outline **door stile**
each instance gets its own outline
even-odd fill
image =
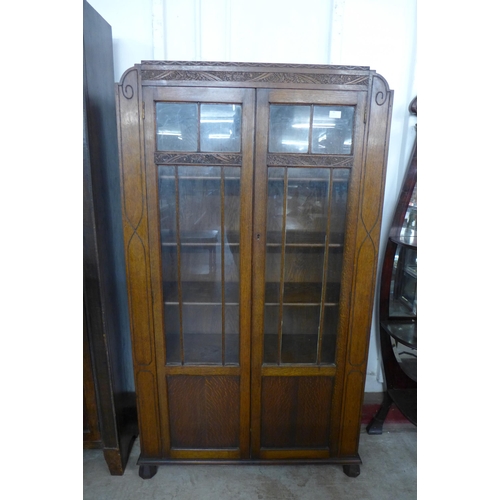
[[[330,439],[331,443],[331,457],[341,454],[342,445],[343,425],[351,425],[342,417],[348,413],[349,398],[345,393],[345,382],[348,359],[348,346],[350,336],[357,333],[352,331],[351,310],[354,299],[354,266],[357,259],[357,239],[360,198],[362,194],[362,178],[366,155],[366,133],[367,125],[364,120],[367,103],[367,92],[359,92],[355,118],[356,123],[353,156],[354,160],[351,172],[345,229],[344,256],[339,313],[339,337],[337,347],[337,363],[338,375],[335,381],[332,404],[331,433]]]
[[[253,277],[252,323],[251,378],[251,450],[252,459],[259,457],[260,449],[261,420],[261,376],[263,353],[264,314],[265,286],[266,229],[267,199],[267,152],[269,109],[268,104],[269,90],[258,89],[256,97],[255,151],[254,177],[255,181],[253,247],[254,248],[252,269]]]
[[[167,459],[170,455],[170,437],[167,389],[165,371],[166,349],[164,338],[164,314],[161,267],[161,255],[160,224],[158,213],[158,182],[157,167],[154,160],[156,147],[155,126],[155,101],[157,92],[155,88],[147,87],[143,88],[145,132],[145,153],[149,226],[149,232],[151,263],[151,285],[153,300],[154,337],[156,349],[157,382],[161,439],[162,445],[162,456]]]
[[[242,137],[242,145],[243,161],[241,169],[240,212],[240,330],[240,416],[240,448],[241,458],[250,458],[250,451],[251,387],[251,361],[250,357],[251,347],[252,295],[252,267],[253,237],[252,229],[253,225],[254,150],[255,132],[255,90],[246,88],[243,92]]]

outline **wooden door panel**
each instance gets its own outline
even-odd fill
[[[352,259],[355,230],[351,222],[358,212],[359,182],[364,141],[366,92],[350,92],[275,90],[258,89],[257,93],[253,286],[252,347],[252,456],[265,459],[322,458],[333,455],[336,446],[332,423],[340,419],[342,402],[334,399],[335,387],[343,377],[343,355],[348,336],[348,303],[343,297],[343,289],[350,290],[349,275],[343,272],[343,261]]]
[[[153,292],[157,375],[164,458],[198,459],[203,458],[243,458],[249,456],[250,340],[251,246],[253,171],[254,91],[246,89],[146,88],[144,92],[145,111],[145,152],[150,226],[151,284]],[[233,119],[233,130],[223,129]]]
[[[333,383],[333,377],[307,377],[303,376],[277,377],[263,377],[262,384],[262,421],[261,444],[262,448],[286,448],[290,449],[303,448],[327,448],[329,444],[330,418]]]
[[[240,379],[236,376],[209,376],[175,375],[167,377],[168,396],[170,407],[170,431],[172,448],[181,449],[208,449],[231,448],[235,449],[239,447],[240,427],[240,403],[239,399],[240,385]]]

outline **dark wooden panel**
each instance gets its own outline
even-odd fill
[[[262,416],[261,447],[266,448],[314,448],[327,447],[329,440],[329,427],[333,382],[333,378],[329,377],[264,377],[262,383]]]
[[[236,376],[179,376],[167,376],[168,397],[170,409],[170,436],[172,448],[194,448],[203,449],[234,448],[239,446],[240,397],[239,388],[240,379]]]
[[[83,287],[85,328],[87,332],[88,351],[85,355],[86,372],[85,397],[86,404],[93,400],[93,408],[89,423],[95,430],[97,422],[101,447],[106,450],[113,450],[114,458],[109,460],[110,454],[104,453],[110,473],[114,475],[123,474],[133,440],[137,434],[137,417],[128,313],[120,192],[117,130],[113,67],[112,28],[87,1],[83,1],[83,217]]]
[[[89,448],[102,447],[102,443],[99,428],[99,422],[94,377],[92,367],[91,354],[88,335],[89,335],[87,324],[85,310],[83,316],[84,329],[83,334],[83,423],[83,436],[84,448]]]

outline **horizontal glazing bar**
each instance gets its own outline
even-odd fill
[[[185,243],[181,241],[180,245],[181,249],[184,247],[215,247],[226,246],[238,247],[240,243],[223,243],[225,244],[217,243]],[[170,242],[162,242],[162,246],[172,247],[176,247],[178,243]]]
[[[182,305],[189,305],[196,306],[203,305],[201,306],[212,305],[222,305],[222,302],[188,302],[184,301],[183,300]],[[239,306],[239,303],[228,302],[224,302],[226,306]],[[165,305],[179,305],[179,302],[164,302]]]
[[[179,176],[179,180],[215,180],[220,181],[220,177],[214,176],[195,176],[192,175],[188,176]],[[225,180],[234,181],[240,181],[240,177],[234,177],[228,176],[230,177],[225,177]],[[173,176],[163,175],[159,177],[162,179],[172,179],[176,178]]]
[[[288,248],[312,248],[316,247],[319,248],[323,248],[326,246],[323,244],[318,243],[314,244],[314,243],[309,244],[305,243],[301,244],[297,243],[287,243],[286,246]],[[328,248],[341,248],[345,245],[339,244],[330,244],[329,243]],[[276,243],[267,243],[267,245],[265,246],[272,247],[276,247],[280,248],[282,244]]]
[[[300,307],[305,306],[311,307],[312,306],[318,306],[322,304],[320,303],[313,303],[287,302],[283,302],[283,305],[286,306]],[[266,307],[267,306],[279,306],[279,303],[271,302],[265,302]],[[328,306],[337,306],[340,304],[338,303],[326,303],[323,305]]]

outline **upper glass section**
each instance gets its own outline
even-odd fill
[[[290,105],[270,105],[269,152],[276,153],[348,154],[352,153],[354,106]]]
[[[241,104],[210,104],[157,102],[156,107],[156,124],[157,150],[162,151],[207,152],[241,152]]]

